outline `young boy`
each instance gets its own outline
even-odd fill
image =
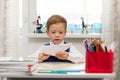
[[[44,46],[49,45],[54,45],[63,44],[67,44],[67,42],[64,42],[64,40],[66,33],[67,26],[67,22],[65,18],[59,15],[52,15],[48,20],[46,24],[47,28],[46,32],[48,37],[49,37],[50,41],[49,43],[44,45]],[[52,55],[47,54],[44,52],[42,52],[42,47],[41,47],[33,54],[36,54],[38,56],[38,60],[41,62],[73,62],[75,63],[80,62],[84,62],[84,56],[73,46],[69,46],[71,47],[66,50],[67,51],[61,52],[57,52],[55,56],[50,56]]]

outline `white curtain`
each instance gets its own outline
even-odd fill
[[[19,10],[18,3],[17,4],[18,0],[6,0],[6,56],[15,56],[17,53],[17,28],[19,27],[18,22],[19,20],[18,15],[19,17],[18,13],[18,11],[19,13],[18,8]]]
[[[114,23],[113,21],[114,25],[114,39],[117,43],[117,47],[115,51],[115,60],[114,64],[116,73],[116,78],[115,76],[114,80],[120,80],[120,0],[113,0],[114,2],[114,15],[113,13],[114,17],[114,21],[113,19]]]
[[[5,18],[6,20],[5,13],[6,15],[5,8],[6,3],[5,5],[5,0],[0,0],[0,56],[4,56],[5,54],[4,55],[5,51],[5,34],[6,36],[5,28],[6,24],[5,26]]]
[[[0,0],[0,55],[3,56],[16,56],[17,54],[17,38],[18,40],[17,36],[19,31],[18,32],[19,26],[19,0]]]

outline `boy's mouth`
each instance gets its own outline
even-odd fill
[[[55,41],[59,41],[61,39],[54,39]]]

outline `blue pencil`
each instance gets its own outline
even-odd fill
[[[80,72],[80,70],[52,70],[52,72]]]

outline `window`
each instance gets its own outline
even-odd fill
[[[59,14],[65,17],[66,19],[67,17],[68,25],[73,25],[71,24],[77,25],[81,24],[81,17],[83,17],[86,24],[90,25],[92,24],[96,24],[96,23],[101,25],[102,9],[102,0],[39,0],[35,1],[37,2],[37,15],[40,15],[43,23],[44,22],[45,22],[49,16],[51,16],[53,14]],[[93,25],[92,28],[90,29],[93,29]],[[95,26],[94,27],[95,29]]]

